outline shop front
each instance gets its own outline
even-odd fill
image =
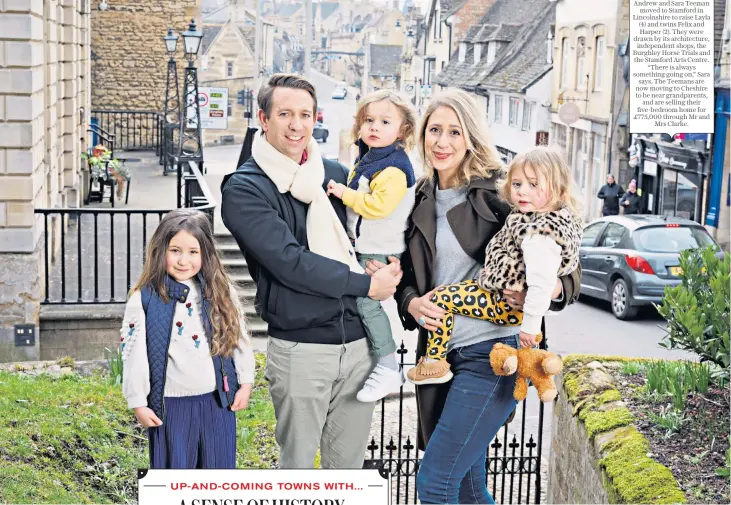
[[[653,141],[640,137],[636,142],[640,158],[635,174],[638,186],[638,191],[642,196],[643,213],[680,217],[701,223],[704,211],[705,189],[710,171],[708,153],[690,148],[662,142]]]

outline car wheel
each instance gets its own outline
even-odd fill
[[[324,143],[328,142],[327,141],[328,135],[324,135],[322,141]]]
[[[612,292],[611,303],[612,311],[616,318],[623,320],[629,319],[635,316],[637,312],[637,308],[631,305],[631,293],[627,283],[624,279],[620,278],[612,284]]]

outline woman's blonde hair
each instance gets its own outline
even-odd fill
[[[448,107],[455,112],[462,128],[462,133],[465,137],[467,152],[457,175],[457,185],[468,184],[472,178],[488,178],[503,172],[504,166],[498,154],[492,145],[487,126],[478,111],[478,106],[467,92],[457,89],[451,89],[439,93],[433,97],[422,119],[418,135],[419,151],[424,164],[424,175],[429,178],[433,178],[434,170],[430,165],[426,155],[426,131],[431,116],[439,107]]]
[[[550,193],[550,200],[547,205],[551,208],[567,207],[577,218],[580,218],[581,206],[576,194],[570,170],[564,154],[556,148],[543,146],[537,146],[517,155],[508,166],[506,176],[497,183],[498,191],[501,197],[512,205],[511,196],[511,180],[516,171],[522,170],[526,177],[546,180],[546,188]]]
[[[398,92],[391,90],[377,90],[361,98],[358,102],[355,120],[351,133],[353,142],[360,137],[360,129],[366,119],[368,105],[384,100],[390,101],[400,112],[402,119],[402,134],[401,145],[407,152],[413,148],[414,140],[414,134],[417,122],[416,113],[413,107],[407,98]]]
[[[165,280],[168,275],[166,269],[166,255],[169,244],[173,237],[183,230],[191,234],[199,243],[202,262],[200,273],[205,281],[205,290],[201,295],[210,301],[211,307],[209,315],[213,333],[211,354],[230,357],[235,349],[239,347],[239,339],[248,337],[242,334],[240,319],[243,315],[239,302],[234,296],[229,278],[221,262],[215,247],[212,223],[203,212],[191,209],[175,209],[164,216],[152,236],[147,249],[143,271],[136,285],[131,289],[130,294],[147,286],[155,292],[167,304],[169,300]]]

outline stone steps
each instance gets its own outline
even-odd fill
[[[227,230],[215,234],[216,248],[220,255],[222,264],[236,287],[248,321],[248,327],[253,337],[267,337],[267,324],[255,312],[254,301],[256,294],[256,286],[251,276],[244,258],[235,240]]]

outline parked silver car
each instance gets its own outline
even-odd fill
[[[705,248],[710,245],[718,247],[713,239],[699,223],[680,218],[649,215],[604,216],[585,226],[580,252],[580,260],[582,268],[581,294],[609,301],[615,317],[625,320],[635,316],[639,307],[661,302],[665,287],[677,285],[680,281],[679,255],[681,251],[692,248]]]

